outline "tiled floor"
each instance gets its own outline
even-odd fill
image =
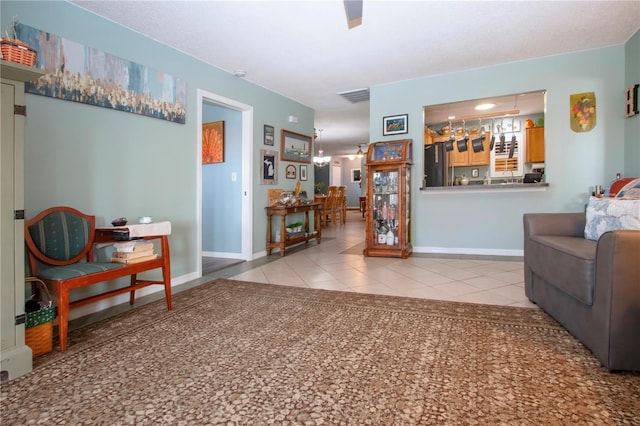
[[[322,244],[314,242],[288,249],[286,257],[280,257],[277,253],[257,261],[245,263],[234,271],[230,267],[227,276],[234,279],[283,285],[346,291],[487,304],[536,307],[525,297],[523,283],[523,261],[519,258],[481,259],[477,256],[464,256],[450,257],[414,253],[407,259],[364,257],[361,252],[364,245],[364,221],[358,211],[349,211],[346,225],[330,225],[322,230]]]

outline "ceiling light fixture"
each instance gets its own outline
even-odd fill
[[[323,129],[314,129],[314,137],[318,142],[318,155],[313,157],[314,166],[315,165],[319,167],[323,167],[329,164],[331,160],[331,156],[324,156],[321,143],[321,136]]]
[[[356,157],[360,159],[361,158],[364,156],[364,153],[361,147],[362,144],[359,144],[358,146],[358,150],[356,154]]]
[[[486,104],[481,104],[477,105],[474,109],[480,111],[487,110],[495,107],[495,104],[489,103],[484,103]]]

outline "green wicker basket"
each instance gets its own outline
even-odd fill
[[[25,327],[29,328],[33,327],[50,322],[52,322],[55,318],[55,306],[50,306],[41,309],[37,311],[31,312],[26,313]],[[32,277],[25,278],[25,282],[30,282],[38,284],[47,296],[50,303],[52,301],[50,293],[45,283],[38,278]]]

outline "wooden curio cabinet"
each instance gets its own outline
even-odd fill
[[[410,239],[410,191],[412,156],[412,143],[410,139],[372,143],[369,147],[366,162],[366,179],[367,185],[366,200],[366,237],[364,255],[369,256],[396,257],[407,258],[412,251]]]

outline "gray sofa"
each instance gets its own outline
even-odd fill
[[[584,239],[585,213],[535,213],[524,215],[524,257],[525,291],[527,297],[555,319],[588,348],[609,371],[627,370],[640,371],[640,231],[620,230],[606,232],[596,241]]]

